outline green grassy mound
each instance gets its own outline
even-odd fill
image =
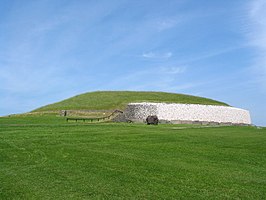
[[[169,125],[149,126],[142,124],[105,123],[101,124],[92,124],[66,123],[62,117],[50,116],[17,116],[0,119],[0,199],[265,199],[266,184],[266,129],[253,127],[201,127],[177,125]]]
[[[108,110],[119,109],[123,110],[128,103],[133,102],[155,102],[178,103],[194,104],[215,105],[220,105],[229,106],[222,102],[216,101],[211,99],[194,96],[188,95],[171,93],[159,92],[146,92],[124,91],[100,91],[98,92],[92,92],[79,95],[73,97],[62,101],[39,108],[33,111],[44,111],[67,110],[80,110],[84,109],[93,110]]]

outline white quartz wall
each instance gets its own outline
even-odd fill
[[[224,123],[247,124],[251,124],[251,120],[250,116],[249,111],[242,109],[226,106],[203,105],[193,104],[178,104],[156,103],[129,103],[125,111],[126,118],[133,120],[145,120],[148,115],[157,115],[160,120],[167,120],[171,121],[175,120],[194,121],[200,121],[215,122]]]

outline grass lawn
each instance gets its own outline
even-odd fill
[[[266,193],[266,128],[258,129],[254,127],[224,127],[202,128],[186,126],[186,130],[177,125],[168,125],[150,126],[138,124],[116,124],[112,123],[98,124],[66,123],[63,118],[52,116],[32,117],[18,117],[0,118],[0,199],[265,199]]]

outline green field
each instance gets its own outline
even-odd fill
[[[62,118],[54,116],[22,116],[14,117],[0,118],[0,199],[265,199],[266,193],[266,129],[253,127],[210,127],[171,125],[148,126],[143,124],[103,123],[94,124],[68,123]]]
[[[118,109],[123,110],[128,103],[137,102],[155,102],[178,103],[193,104],[216,105],[221,105],[228,106],[228,104],[214,100],[206,98],[188,95],[172,93],[160,92],[148,92],[126,91],[99,91],[97,92],[92,92],[79,95],[56,103],[41,107],[41,108],[34,110],[39,112],[42,111],[67,110],[79,110],[83,109],[102,110],[109,109],[107,110]]]

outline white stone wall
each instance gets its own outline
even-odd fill
[[[148,115],[157,115],[160,120],[165,120],[172,121],[176,120],[189,121],[199,121],[216,122],[223,123],[246,124],[251,124],[251,120],[250,116],[249,111],[242,109],[226,106],[205,105],[193,104],[181,104],[153,103],[149,103],[143,102],[145,103],[129,103],[125,111],[126,118],[133,120],[140,121],[145,120]]]

